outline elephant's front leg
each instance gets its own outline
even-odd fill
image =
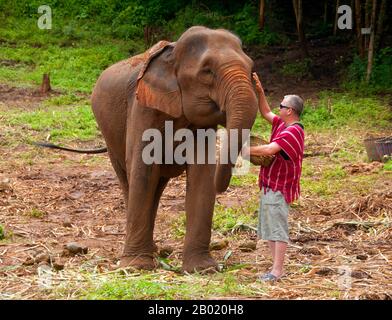
[[[183,254],[183,271],[191,272],[198,271],[210,271],[217,269],[217,264],[211,256],[209,252],[209,247],[211,236],[212,219],[216,193],[214,185],[215,164],[192,164],[187,166],[187,180],[186,203],[186,233]]]
[[[123,255],[121,259],[121,267],[132,267],[138,269],[145,269],[150,270],[156,267],[153,254],[156,249],[153,239],[153,234],[156,212],[160,196],[168,180],[159,177],[159,168],[156,166],[148,166],[143,163],[134,163],[129,174],[129,193],[127,213],[126,238]]]

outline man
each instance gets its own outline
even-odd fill
[[[256,89],[259,95],[259,109],[262,115],[272,126],[270,144],[244,148],[243,153],[258,156],[274,156],[274,160],[269,167],[261,167],[259,177],[259,185],[261,193],[258,228],[258,236],[267,241],[273,260],[272,270],[259,278],[263,281],[276,281],[282,276],[284,259],[289,239],[288,220],[289,204],[298,198],[300,193],[300,179],[304,146],[304,135],[303,126],[299,122],[303,107],[303,101],[298,95],[286,95],[280,105],[279,116],[272,113],[257,74],[253,72],[253,77],[256,83]]]

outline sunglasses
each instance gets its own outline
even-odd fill
[[[280,104],[279,108],[281,109],[285,109],[283,108],[288,109],[293,109],[291,107],[285,106],[281,104]]]

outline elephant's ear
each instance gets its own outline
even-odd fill
[[[181,95],[174,69],[174,62],[173,51],[175,44],[164,41],[161,41],[153,46],[146,54],[146,60],[138,76],[136,96],[140,105],[158,110],[176,118],[180,117],[182,114],[182,108]]]

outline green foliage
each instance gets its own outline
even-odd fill
[[[113,21],[112,27],[113,29],[113,35],[123,39],[142,38],[144,33],[144,28],[147,24],[147,20],[146,11],[145,7],[136,3],[133,3],[120,13]]]
[[[267,46],[277,44],[281,42],[281,37],[276,33],[272,32],[266,27],[261,31],[259,30],[258,21],[258,17],[255,13],[259,11],[256,6],[252,4],[246,4],[239,12],[234,15],[233,20],[232,28],[240,37],[244,43],[250,45],[255,44],[259,44]]]
[[[254,5],[246,4],[234,14],[225,14],[225,11],[221,10],[211,10],[202,6],[189,5],[179,11],[176,15],[175,19],[170,20],[165,28],[166,34],[172,35],[173,38],[177,38],[188,28],[194,25],[201,25],[213,28],[225,28],[231,30],[239,36],[245,45],[259,44],[260,45],[271,45],[279,43],[282,40],[280,36],[276,33],[271,32],[267,27],[262,31],[259,30],[256,12],[257,12],[257,8]]]
[[[361,59],[357,54],[354,58],[352,63],[348,69],[347,81],[344,85],[345,88],[366,93],[386,92],[391,93],[392,91],[392,47],[386,47],[376,54],[373,65],[372,73],[370,79],[370,83],[366,84],[367,59]]]
[[[176,39],[187,29],[192,26],[201,25],[212,28],[226,27],[225,17],[220,14],[216,12],[205,10],[204,8],[196,7],[189,5],[180,10],[176,13],[176,17],[167,23],[166,27],[164,27],[165,32],[170,38]]]
[[[69,43],[92,37],[85,37],[88,35],[92,36],[91,30],[96,30],[98,35],[102,31],[107,36],[113,36],[120,39],[143,40],[146,26],[155,27],[155,33],[161,33],[160,39],[166,36],[174,40],[188,28],[194,25],[202,25],[213,28],[227,28],[238,34],[246,45],[256,44],[269,45],[281,43],[282,37],[278,34],[269,30],[267,25],[261,32],[258,26],[257,3],[240,3],[231,6],[234,10],[228,10],[221,5],[214,2],[207,4],[195,2],[170,0],[166,1],[156,0],[130,0],[126,1],[114,0],[107,1],[93,0],[78,1],[74,0],[63,2],[55,0],[49,0],[44,3],[52,8],[53,30],[37,30],[36,21],[40,15],[37,11],[42,2],[35,0],[31,1],[21,0],[17,6],[10,5],[4,1],[0,2],[0,7],[3,11],[4,20],[15,18],[25,18],[17,20],[23,24],[30,19],[34,23],[29,30],[25,30],[24,39],[38,38],[43,34],[54,33],[59,40]]]

